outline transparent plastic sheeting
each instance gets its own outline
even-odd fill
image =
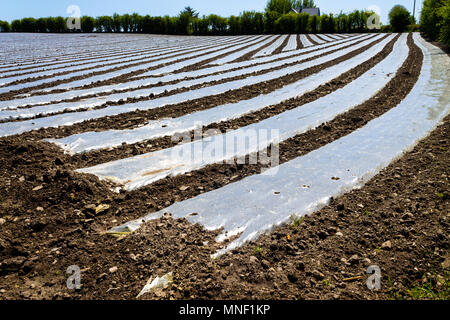
[[[271,169],[260,175],[254,175],[221,188],[175,204],[163,210],[117,228],[113,231],[136,230],[142,222],[158,218],[165,213],[171,213],[174,218],[186,218],[193,223],[200,223],[208,229],[215,230],[223,227],[224,231],[218,240],[223,240],[233,234],[243,233],[225,248],[217,252],[218,256],[241,245],[278,225],[288,222],[292,215],[301,216],[313,213],[329,203],[331,197],[335,198],[363,185],[381,170],[414,146],[418,141],[428,135],[449,112],[450,98],[449,57],[440,50],[424,41],[418,34],[414,34],[414,38],[425,53],[423,68],[418,81],[406,98],[396,107],[352,133],[304,156],[298,158]],[[339,176],[339,180],[332,179]]]
[[[196,44],[205,43],[204,39],[197,41],[192,41],[192,39],[182,38],[166,40],[153,36],[145,41],[139,40],[124,41],[120,42],[114,41],[113,44],[104,45],[102,42],[95,46],[95,51],[78,52],[73,52],[74,48],[83,47],[89,47],[84,43],[77,42],[76,46],[68,45],[66,41],[61,47],[69,47],[71,51],[69,56],[58,56],[46,58],[39,58],[39,63],[31,62],[25,62],[6,67],[1,66],[0,72],[3,72],[26,67],[41,68],[46,66],[49,64],[56,64],[58,65],[73,61],[77,59],[89,59],[102,58],[109,54],[116,56],[129,52],[140,51],[144,51],[145,49],[160,48],[169,49],[173,47],[183,48],[187,44]],[[30,50],[36,51],[36,47],[27,50]],[[110,38],[110,41],[116,39]],[[152,45],[149,48],[148,45]],[[206,40],[211,41],[211,39]]]
[[[159,48],[155,50],[150,50],[147,52],[142,54],[142,59],[146,59],[159,56],[157,55],[167,54],[188,49],[189,47],[174,46],[172,47]],[[135,60],[135,57],[131,57],[126,59],[121,58],[109,59],[93,60],[91,64],[98,64],[102,61],[114,60],[120,60],[122,63],[119,65],[124,65],[129,62]],[[190,47],[193,47],[208,44],[210,45],[214,43],[210,40],[211,41],[205,41],[190,43]],[[38,73],[40,74],[26,75],[24,79],[38,76],[47,75],[44,73]],[[23,79],[22,77],[14,77],[8,80],[11,81],[15,81]],[[2,78],[4,79],[0,79],[2,86],[6,83],[8,79]],[[72,68],[68,68],[67,71],[73,71],[76,69],[76,65]],[[23,70],[26,72],[30,72],[30,70]],[[104,55],[99,58],[105,58]],[[12,72],[16,73],[17,71]],[[89,65],[86,66],[89,67]],[[3,76],[5,75],[0,75]]]
[[[309,35],[311,39],[319,44],[322,44],[326,42],[326,41],[323,40],[317,36],[312,34]]]
[[[74,60],[62,64],[52,65],[47,68],[38,67],[29,69],[12,71],[7,73],[0,72],[0,85],[5,85],[6,83],[36,77],[52,75],[55,73],[73,71],[71,72],[76,72],[86,68],[100,67],[104,64],[109,64],[117,62],[121,62],[121,65],[128,62],[136,62],[158,56],[165,53],[184,49],[177,46],[173,48],[171,47],[158,48],[150,47],[145,50],[142,50],[146,48],[136,48],[132,51],[120,52],[120,54],[111,58],[105,58],[105,55],[98,57],[101,59],[93,59],[90,61],[83,60],[79,61]],[[134,53],[139,50],[139,53]]]
[[[13,109],[22,106],[37,104],[45,104],[67,99],[100,93],[106,93],[115,90],[122,90],[137,89],[142,86],[154,85],[160,82],[167,82],[181,80],[187,77],[198,77],[220,72],[225,72],[232,69],[249,67],[255,64],[261,64],[275,62],[282,58],[294,57],[300,54],[306,54],[313,51],[322,52],[322,50],[333,46],[334,50],[346,46],[363,39],[370,38],[370,35],[355,36],[352,40],[345,40],[337,41],[332,44],[321,45],[280,54],[275,57],[263,57],[245,61],[232,63],[225,65],[218,65],[188,72],[184,72],[175,74],[168,74],[162,77],[139,80],[118,84],[103,86],[87,89],[80,89],[68,91],[61,93],[35,96],[7,101],[0,101],[0,110]]]
[[[160,65],[164,63],[169,63],[180,59],[198,56],[202,52],[198,52],[199,49],[205,50],[205,54],[208,50],[217,51],[217,44],[210,44],[199,47],[195,46],[188,49],[183,49],[181,52],[177,50],[169,54],[165,54],[162,56],[155,57],[151,62],[141,64],[137,66],[127,67],[118,71],[114,71],[104,74],[87,78],[81,81],[75,81],[52,87],[54,89],[58,89],[69,88],[73,86],[87,84],[98,81],[110,79],[119,76],[123,74],[137,71]],[[72,78],[76,76],[80,76],[87,75],[93,72],[97,72],[110,70],[114,68],[126,66],[130,64],[134,64],[137,62],[131,63],[126,63],[115,65],[114,67],[108,66],[84,71],[69,73],[71,74],[57,76],[50,79],[45,79],[13,85],[9,85],[6,87],[0,87],[0,93],[32,87],[59,80],[63,80]]]
[[[20,118],[22,119],[31,118],[38,115],[43,115],[70,110],[72,111],[83,108],[93,108],[104,104],[110,101],[118,101],[123,99],[132,98],[148,97],[152,93],[156,95],[182,88],[188,88],[195,85],[204,84],[209,82],[222,80],[251,73],[258,72],[311,58],[338,49],[334,47],[321,50],[283,60],[277,60],[271,63],[244,68],[238,70],[191,80],[182,81],[172,85],[160,86],[149,89],[143,89],[121,93],[111,94],[112,95],[89,98],[76,102],[66,102],[28,108],[8,110],[0,111],[0,120],[15,119]],[[248,78],[240,80],[236,80],[247,85]],[[308,67],[314,65],[314,60],[306,63]],[[157,100],[166,101],[166,98],[156,98],[153,103]],[[196,72],[187,72],[192,76]],[[296,68],[303,67],[300,63]],[[336,57],[335,54],[329,57]],[[329,61],[331,58],[324,58]],[[353,43],[352,41],[345,45]]]
[[[7,60],[1,65],[9,67],[9,62],[14,64],[31,62],[35,59],[54,61],[62,56],[82,56],[98,54],[99,49],[103,52],[107,49],[114,48],[131,47],[137,43],[170,43],[177,42],[182,43],[190,37],[178,37],[174,36],[165,38],[156,35],[150,37],[146,35],[138,35],[138,36],[118,34],[98,34],[92,37],[80,34],[63,35],[45,34],[13,34],[2,34],[0,38],[4,50],[2,52],[5,57],[6,54]]]
[[[89,77],[84,79],[62,84],[52,87],[52,90],[59,89],[65,89],[88,84],[99,81],[107,80],[124,74],[141,70],[178,60],[198,56],[199,54],[217,50],[224,47],[230,46],[230,42],[224,40],[215,43],[213,42],[199,46],[198,44],[191,44],[182,48],[183,49],[176,48],[161,54],[152,55],[153,57],[148,62],[142,61],[141,65],[126,67],[129,65],[133,65],[140,62],[125,62],[112,66],[105,66],[83,71],[75,72],[65,75],[56,76],[50,79],[44,79],[0,88],[0,93],[15,90],[36,86],[45,83],[61,80],[69,79],[78,76],[88,75],[93,72],[106,71],[111,70],[110,73]],[[113,69],[118,67],[124,67],[126,68],[116,71],[112,71]],[[204,51],[197,52],[202,49]]]
[[[306,36],[302,34],[301,36],[300,34],[300,39],[304,47],[314,46],[313,45],[313,43],[309,41],[309,40]]]
[[[404,62],[408,54],[408,48],[404,34],[401,41],[396,43],[396,50],[383,62],[344,88],[313,102],[262,121],[242,128],[202,140],[184,144],[154,152],[134,157],[102,164],[90,168],[78,170],[83,173],[95,174],[101,179],[108,179],[122,185],[128,190],[133,190],[169,176],[174,176],[202,168],[208,165],[247,155],[264,149],[272,143],[277,143],[309,130],[362,103],[371,97],[391,79]],[[250,132],[257,133],[267,133],[250,139],[245,148],[238,146],[243,140],[239,137],[251,137]],[[327,70],[326,75],[331,74],[329,81],[336,76],[333,70]],[[278,129],[277,133],[267,134],[273,129]],[[358,64],[347,65],[348,70]],[[307,79],[304,83],[314,82],[313,79]],[[320,85],[316,82],[316,86]]]
[[[106,66],[88,70],[69,73],[71,74],[56,76],[49,79],[42,79],[14,85],[4,84],[0,89],[0,93],[32,87],[59,80],[66,80],[78,76],[82,76],[90,74],[94,72],[107,71],[119,67],[127,67],[118,71],[113,71],[107,74],[87,78],[89,81],[85,79],[83,83],[88,84],[93,82],[112,78],[127,73],[141,70],[183,58],[180,54],[192,53],[183,57],[195,56],[200,54],[196,51],[204,47],[196,47],[196,46],[186,50],[184,47],[182,51],[178,49],[161,56],[155,56],[150,62],[141,64],[137,66],[128,67],[125,66],[135,64],[136,62],[131,63],[127,62],[121,63],[114,66]],[[66,83],[64,84],[52,88],[62,88],[71,87],[73,83]],[[208,45],[207,48],[211,49],[212,45]],[[81,81],[74,81],[74,83],[78,83]]]
[[[25,71],[24,68],[29,68],[28,71],[45,71],[47,66],[51,68],[58,67],[72,66],[85,63],[90,60],[103,61],[109,61],[121,56],[125,56],[131,54],[134,56],[138,56],[158,51],[159,52],[169,50],[175,48],[179,48],[180,50],[186,46],[186,44],[196,44],[198,45],[205,42],[204,40],[187,42],[178,40],[169,42],[161,41],[155,42],[149,41],[141,42],[125,43],[121,45],[120,43],[112,45],[110,49],[104,46],[100,46],[95,52],[95,54],[71,55],[67,57],[62,56],[56,58],[57,60],[43,62],[41,63],[25,64],[18,66],[4,68],[0,66],[0,75],[3,76],[7,73],[11,75],[18,70]],[[249,40],[254,37],[245,36],[247,37],[238,37],[231,39],[227,39],[230,41]]]
[[[123,143],[132,144],[142,141],[194,130],[210,124],[238,118],[261,109],[304,94],[335,78],[346,71],[338,65],[332,69],[328,69],[286,86],[268,94],[230,104],[226,104],[206,110],[197,112],[173,119],[165,119],[151,122],[145,126],[128,130],[112,130],[100,132],[88,132],[74,135],[60,139],[52,139],[46,140],[56,144],[70,154],[86,152],[119,146]],[[393,51],[389,56],[370,71],[343,90],[339,90],[331,95],[302,107],[295,111],[288,112],[263,121],[257,127],[278,128],[281,121],[287,117],[303,119],[298,124],[305,124],[304,128],[310,127],[315,123],[326,120],[352,105],[344,103],[353,97],[354,87],[367,88],[361,94],[361,99],[354,101],[353,105],[358,104],[365,98],[385,85],[390,80],[406,58],[408,51],[406,43],[406,35],[402,35],[401,39],[395,44]],[[303,127],[292,127],[283,125],[282,131],[298,134],[298,129]],[[338,100],[342,104],[336,108],[335,104]],[[285,122],[292,125],[292,120]],[[353,65],[347,65],[347,70]],[[329,108],[334,109],[328,113]],[[347,94],[347,98],[341,98]]]
[[[25,52],[38,53],[31,57],[24,59],[16,60],[12,63],[3,63],[0,67],[3,71],[8,71],[19,68],[30,67],[41,67],[51,63],[55,63],[59,64],[76,59],[102,57],[110,53],[115,54],[135,49],[145,48],[149,45],[153,47],[171,47],[175,46],[182,47],[187,44],[198,43],[209,41],[214,38],[201,38],[193,39],[188,37],[173,39],[166,39],[156,36],[143,36],[139,38],[130,37],[125,41],[116,35],[107,35],[109,42],[105,43],[99,40],[97,44],[90,44],[84,39],[74,37],[74,35],[64,35],[63,43],[51,39],[45,38],[40,34],[39,41],[35,42],[29,38],[27,41],[25,34],[19,34],[15,37],[9,35],[9,39],[3,39],[2,44],[6,55],[10,56],[19,57]],[[26,42],[27,46],[19,50],[11,50],[7,42],[12,40],[14,44]],[[50,49],[51,54],[43,55],[39,48],[41,48],[50,43],[56,47]],[[72,40],[76,39],[75,44]]]
[[[325,34],[321,34],[317,35],[317,36],[324,40],[328,42],[331,41],[335,41],[335,38],[333,38]]]
[[[17,34],[14,36],[4,34],[4,36],[0,36],[0,40],[3,50],[1,54],[2,60],[0,66],[4,69],[14,68],[20,65],[32,64],[33,60],[38,57],[41,61],[50,62],[56,61],[60,57],[66,54],[72,54],[76,57],[81,56],[93,55],[91,42],[76,36],[69,38],[65,37],[65,43],[63,44],[60,38],[54,36],[47,37],[43,35],[31,38],[24,34]],[[111,46],[97,39],[97,46],[103,47],[102,51],[109,49]],[[123,46],[124,41],[118,41],[117,36],[115,40],[115,45],[119,47]],[[59,55],[55,56],[55,50],[58,50]],[[81,52],[78,47],[81,43]]]
[[[0,86],[8,82],[45,75],[52,75],[57,72],[70,71],[78,71],[79,68],[87,68],[101,64],[112,63],[119,61],[123,62],[148,57],[150,52],[151,54],[160,53],[168,49],[157,49],[150,47],[146,49],[144,48],[135,49],[128,51],[120,52],[120,54],[111,54],[114,56],[107,58],[103,55],[93,59],[82,59],[78,60],[76,59],[68,61],[70,62],[59,63],[23,69],[17,68],[13,69],[14,71],[5,72],[0,69]],[[135,52],[139,50],[139,54]]]
[[[337,36],[338,35],[330,34],[326,34],[326,36],[331,40],[329,41],[334,41],[339,39],[343,39],[342,38]]]
[[[235,44],[229,48],[223,49],[219,52],[214,52],[210,54],[206,55],[187,61],[183,61],[173,64],[164,67],[156,70],[152,70],[141,74],[139,77],[148,77],[152,76],[165,75],[173,72],[180,69],[185,68],[198,63],[203,62],[210,59],[215,59],[208,64],[215,63],[217,57],[239,50],[238,52],[242,54],[241,48],[244,48],[256,42],[259,42],[262,38],[258,37],[249,42],[241,43],[239,45]],[[227,45],[230,46],[230,43]]]
[[[288,36],[280,36],[278,40],[277,40],[272,44],[256,53],[253,57],[256,57],[270,55],[279,47],[280,47]]]
[[[108,116],[112,116],[139,110],[148,110],[168,105],[180,103],[186,101],[214,95],[241,88],[244,85],[242,80],[238,80],[199,89],[152,100],[115,106],[101,109],[72,113],[63,114],[17,122],[0,123],[0,137],[17,134],[42,128],[66,126],[92,119],[96,119]],[[297,66],[293,66],[260,75],[247,77],[244,82],[246,86],[278,78],[291,73],[300,71],[325,62],[330,61],[364,46],[376,40],[373,38],[359,44],[315,60]],[[348,63],[355,61],[363,62],[381,51],[387,43],[396,36],[390,35],[379,43],[374,45],[371,49],[360,54],[348,60]]]
[[[83,72],[83,69],[91,68],[88,72],[95,72],[105,64],[110,64],[115,63],[117,64],[106,66],[109,68],[113,68],[122,66],[128,63],[135,63],[152,58],[155,58],[161,55],[178,50],[183,50],[179,48],[175,49],[165,48],[160,49],[150,49],[142,53],[136,55],[131,52],[122,55],[112,59],[101,59],[93,60],[90,62],[82,61],[78,63],[74,62],[68,63],[64,65],[57,66],[57,70],[52,67],[47,70],[40,70],[34,71],[29,69],[20,71],[16,71],[10,72],[8,78],[8,74],[0,74],[0,86],[16,81],[44,76],[50,76],[56,73],[67,72],[72,72],[72,75],[77,72]],[[228,47],[231,44],[227,43]]]
[[[201,45],[215,41],[230,40],[239,40],[239,37],[231,38],[199,38],[194,40],[186,38],[187,39],[172,41],[161,41],[159,38],[157,42],[154,41],[154,37],[152,37],[151,41],[135,41],[132,43],[116,44],[108,46],[104,46],[100,44],[96,47],[96,51],[79,54],[73,52],[76,47],[81,45],[78,42],[76,46],[71,47],[72,52],[66,56],[56,56],[48,59],[44,58],[39,59],[40,63],[35,64],[31,62],[25,62],[19,65],[12,66],[1,70],[8,70],[16,68],[21,68],[25,66],[41,66],[45,64],[66,62],[74,59],[87,58],[104,57],[107,53],[115,54],[128,51],[133,49],[140,50],[147,47],[148,44],[152,44],[154,48],[167,48],[165,49],[176,48],[181,49],[191,45]],[[36,48],[30,48],[27,50],[36,50]],[[69,46],[66,42],[63,46]],[[122,46],[126,45],[126,47]]]
[[[291,35],[290,37],[289,35],[289,40],[285,47],[282,50],[282,52],[290,51],[298,49],[297,48],[297,36],[295,35]]]
[[[180,56],[175,59],[171,59],[170,61],[158,61],[157,65],[165,64],[167,65],[140,74],[139,77],[157,76],[176,71],[176,70],[190,66],[221,55],[236,50],[236,48],[244,47],[248,45],[248,43],[238,45],[230,42],[225,42],[226,44],[219,47],[217,44],[213,47],[208,47],[208,49],[200,52],[195,52],[188,55]],[[53,89],[68,89],[76,87],[80,87],[89,83],[107,80],[109,79],[108,75],[101,75],[72,82],[67,84],[63,84],[53,87]],[[168,64],[168,62],[189,58],[189,60],[185,60],[180,62]],[[258,40],[253,40],[250,42],[255,42]],[[217,52],[220,48],[221,51]]]

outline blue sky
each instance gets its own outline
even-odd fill
[[[177,15],[184,7],[189,5],[201,13],[201,15],[215,13],[224,16],[236,15],[245,10],[252,10],[263,11],[265,7],[267,0],[228,0],[224,1],[204,0],[40,0],[36,1],[24,0],[0,1],[0,20],[11,21],[18,18],[29,17],[67,16],[66,10],[69,5],[78,5],[81,9],[81,14],[93,16],[106,15],[111,15],[115,12],[120,13],[130,13],[137,12],[141,14],[160,15]],[[315,0],[316,4],[321,8],[322,12],[329,13],[349,12],[355,9],[363,9],[374,5],[379,7],[381,11],[382,22],[387,24],[387,15],[390,9],[396,4],[402,4],[412,12],[414,0],[343,0],[339,1],[335,0]],[[423,0],[417,0],[416,16],[418,19]]]

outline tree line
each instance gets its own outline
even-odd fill
[[[308,7],[312,8],[316,7],[314,0],[268,0],[265,12],[247,11],[242,12],[239,16],[223,17],[213,14],[201,17],[193,8],[187,6],[177,17],[141,15],[136,13],[120,15],[92,17],[88,16],[81,17],[81,28],[76,32],[90,33],[94,32],[113,33],[136,33],[182,35],[231,35],[264,34],[322,33],[358,33],[370,31],[367,25],[369,18],[376,13],[364,10],[356,10],[350,13],[326,14],[319,16],[293,12],[292,8]],[[68,29],[65,18],[61,17],[38,18],[40,19],[28,18],[15,20],[11,23],[0,21],[0,31],[55,33],[74,31]],[[381,32],[391,31],[391,26],[382,26]],[[437,2],[450,0],[428,0]]]
[[[420,19],[421,31],[425,33],[431,40],[436,40],[440,41],[450,47],[450,0],[425,0],[423,6]]]
[[[214,14],[200,17],[190,16],[183,12],[177,17],[142,16],[137,13],[120,15],[93,17],[85,16],[81,17],[81,29],[76,31],[86,33],[98,32],[113,33],[138,33],[180,35],[232,35],[286,33],[332,33],[339,32],[343,33],[362,32],[368,31],[366,23],[367,19],[372,13],[357,10],[348,14],[313,16],[303,13],[292,13],[281,14],[275,11],[269,11],[264,13],[252,11],[246,11],[237,16],[233,16],[226,18]],[[0,21],[0,32],[28,32],[51,33],[72,32],[67,27],[65,18],[60,17],[39,18],[41,19],[27,18],[15,20],[10,24],[4,21]]]

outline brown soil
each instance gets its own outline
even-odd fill
[[[433,289],[438,290],[449,264],[448,149],[450,115],[432,134],[413,149],[373,178],[368,184],[335,200],[328,206],[294,225],[280,227],[257,240],[216,260],[209,257],[219,248],[214,239],[218,232],[209,232],[184,220],[174,220],[167,216],[149,223],[131,235],[117,238],[104,234],[106,230],[121,223],[163,208],[173,203],[219,187],[260,170],[260,166],[220,165],[156,183],[139,191],[117,194],[111,192],[108,185],[91,176],[75,174],[73,170],[84,160],[65,155],[55,146],[38,141],[34,135],[24,135],[0,139],[0,195],[0,299],[134,299],[150,277],[174,271],[174,283],[166,290],[141,297],[145,299],[386,299],[396,297],[409,298],[408,289],[413,283],[435,283]],[[377,97],[320,127],[291,139],[280,146],[281,161],[285,161],[306,153],[349,133],[395,106],[409,91],[416,81],[421,68],[422,55],[410,38],[408,44],[412,50],[401,70]],[[82,290],[73,291],[66,288],[67,267],[77,264],[82,270]],[[380,291],[369,291],[366,286],[368,265],[379,265],[382,273],[382,287]],[[316,99],[344,85],[352,75],[357,77],[364,67],[360,66],[330,86],[326,85],[306,99]],[[228,125],[239,126],[256,120],[250,117]],[[95,212],[100,204],[107,205],[104,210]],[[371,64],[377,64],[379,57],[375,57]],[[390,49],[386,47],[382,54],[387,54]]]
[[[300,37],[300,34],[298,34],[297,37],[297,47],[296,49],[298,50],[303,48],[304,47]]]

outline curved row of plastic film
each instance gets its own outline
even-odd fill
[[[193,223],[200,223],[208,229],[225,228],[218,240],[223,240],[238,229],[240,236],[215,255],[220,255],[291,219],[292,215],[299,216],[313,213],[328,203],[331,197],[335,198],[355,188],[362,186],[383,168],[412,148],[435,128],[449,112],[450,100],[450,78],[447,71],[450,67],[450,58],[439,49],[425,42],[418,34],[414,34],[414,39],[424,53],[423,67],[417,83],[401,103],[383,115],[371,121],[364,127],[315,151],[271,169],[264,174],[251,176],[240,181],[185,201],[179,202],[155,214],[150,214],[144,218],[126,224],[113,230],[136,230],[143,221],[155,219],[168,212],[176,218],[185,217]],[[195,216],[190,215],[195,212]]]
[[[254,54],[253,57],[257,57],[271,55],[276,49],[280,47],[288,36],[284,35],[285,36],[280,36],[275,42],[265,48]]]
[[[50,56],[40,56],[28,61],[23,61],[13,64],[0,64],[0,71],[4,71],[13,70],[18,68],[41,67],[50,64],[64,63],[70,61],[75,61],[78,59],[87,59],[100,58],[110,54],[113,55],[130,50],[139,50],[148,46],[158,48],[178,47],[182,47],[198,41],[184,37],[168,38],[163,38],[156,36],[134,38],[127,36],[122,37],[122,42],[120,35],[106,35],[106,42],[100,42],[96,44],[94,50],[89,49],[90,45],[86,44],[85,39],[76,38],[77,35],[70,35],[70,38],[65,37],[64,44],[54,44],[53,41],[47,41],[43,34],[40,34],[36,37],[40,40],[38,44],[31,44],[25,52],[36,52],[37,47],[50,43],[55,46],[52,50]],[[72,44],[70,39],[77,39],[76,43]],[[6,53],[9,55],[18,55],[13,53]],[[23,42],[23,38],[18,41]],[[60,54],[55,55],[55,51]],[[203,42],[203,39],[198,40]],[[67,52],[65,49],[69,49]]]
[[[94,174],[101,179],[109,179],[122,185],[128,190],[133,190],[170,176],[175,176],[199,169],[215,163],[221,163],[266,149],[271,144],[276,144],[285,140],[314,128],[326,122],[371,98],[392,79],[396,72],[401,66],[408,56],[408,48],[405,34],[397,43],[393,52],[382,62],[361,77],[345,87],[315,101],[264,120],[226,133],[213,136],[205,140],[200,140],[130,158],[115,161],[98,165],[94,167],[78,170],[78,172]],[[323,71],[316,78],[306,79],[300,84],[300,88],[312,83],[312,88],[316,87],[333,79],[345,71],[339,65]],[[355,62],[345,67],[349,70],[361,63],[361,61]],[[244,148],[242,138],[250,137]],[[295,88],[290,88],[286,93],[291,92]]]
[[[24,69],[16,68],[10,69],[11,71],[0,69],[0,80],[2,83],[40,76],[47,75],[43,72],[48,72],[52,71],[56,72],[67,71],[77,71],[76,67],[81,65],[84,68],[97,64],[101,64],[112,63],[118,61],[124,62],[133,61],[140,57],[143,59],[154,56],[155,52],[160,54],[175,48],[181,49],[180,44],[175,44],[171,46],[150,44],[146,46],[139,44],[129,45],[125,48],[120,48],[120,45],[108,52],[103,51],[102,54],[97,55],[92,58],[87,57],[87,61],[83,59],[83,56],[73,57],[67,62],[61,62],[50,64],[46,63],[34,64],[32,68],[28,67]],[[6,77],[18,76],[22,76],[24,73],[23,77],[14,77],[9,80]]]
[[[251,85],[278,78],[291,73],[300,71],[318,64],[338,58],[342,55],[349,53],[373,42],[373,38],[351,47],[312,61],[310,66],[306,63],[299,66],[292,66],[256,76],[247,77],[243,84],[242,80],[233,81],[217,85],[190,91],[153,100],[115,106],[111,106],[106,108],[80,112],[63,114],[28,120],[17,122],[0,123],[0,136],[5,136],[17,134],[42,128],[66,126],[92,119],[96,119],[108,116],[112,116],[126,113],[138,110],[149,110],[167,105],[180,103],[185,101],[197,99],[226,92],[230,90],[240,89],[243,85]],[[373,49],[362,53],[351,59],[351,61],[365,60],[365,57],[370,57],[381,51],[384,47],[395,35],[390,35],[379,43],[374,45]]]
[[[107,80],[121,75],[127,73],[138,71],[157,66],[164,63],[169,63],[180,59],[198,56],[198,50],[203,49],[207,52],[217,50],[217,43],[209,43],[202,45],[193,45],[187,48],[181,49],[183,50],[175,49],[161,56],[156,56],[148,62],[133,66],[136,62],[129,63],[131,62],[120,63],[114,66],[105,66],[94,69],[69,73],[71,74],[56,76],[50,79],[43,79],[14,85],[4,84],[0,89],[0,93],[4,93],[8,92],[36,86],[60,80],[70,79],[74,77],[82,76],[90,74],[93,72],[107,71],[119,67],[124,67],[123,69],[116,71],[109,72],[105,74],[90,77],[86,79],[66,83],[52,87],[54,89],[65,89],[80,85],[87,84],[98,81]],[[230,44],[223,40],[225,46]]]
[[[283,47],[282,52],[291,51],[296,50],[297,48],[297,35],[290,35],[289,38],[288,42],[284,48]],[[334,40],[336,40],[335,38]]]
[[[124,143],[131,144],[194,130],[212,124],[239,118],[249,113],[257,111],[269,106],[278,104],[285,100],[300,96],[337,77],[346,71],[350,66],[343,70],[338,64],[335,69],[330,68],[300,80],[269,93],[254,98],[220,106],[186,115],[178,118],[150,121],[148,125],[128,130],[112,130],[100,132],[87,132],[60,139],[50,139],[46,141],[55,143],[69,153],[79,153],[120,146]],[[406,36],[402,35],[401,39],[394,46],[393,52],[373,69],[372,74],[367,73],[353,82],[352,86],[367,88],[363,93],[365,98],[384,86],[386,82],[394,76],[397,69],[406,58],[408,50],[406,43]],[[327,98],[321,99],[316,102],[301,107],[299,111],[302,115],[290,115],[287,119],[290,124],[289,117],[303,121],[309,120],[311,116],[324,116],[325,120],[346,108],[346,104],[336,107],[332,100],[336,93]],[[266,128],[277,128],[285,117],[283,113],[264,122],[269,122]],[[354,95],[347,85],[349,97],[343,100],[340,95],[338,101],[346,101]],[[306,128],[313,126],[314,121],[306,124]],[[323,110],[328,111],[323,114],[315,115]],[[328,109],[333,105],[333,111]],[[289,128],[283,125],[284,130]],[[368,81],[367,77],[372,77]]]
[[[70,72],[74,73],[83,71],[82,69],[92,68],[88,71],[95,72],[99,68],[106,64],[114,64],[109,66],[109,68],[113,68],[119,66],[127,65],[132,62],[136,63],[160,56],[160,55],[181,50],[179,46],[169,47],[160,48],[150,47],[145,50],[137,50],[124,52],[119,57],[105,58],[104,56],[98,57],[101,59],[96,59],[91,62],[87,63],[83,61],[78,62],[71,62],[59,65],[58,65],[56,69],[51,67],[46,69],[28,69],[21,71],[14,71],[7,73],[0,73],[0,86],[17,81],[45,76],[50,76],[56,73],[66,72]],[[140,51],[140,53],[135,54],[136,51]]]
[[[57,61],[67,55],[75,57],[99,54],[97,53],[101,50],[112,50],[120,48],[132,47],[134,43],[142,41],[143,37],[135,37],[128,35],[97,35],[94,37],[88,37],[78,34],[65,35],[45,34],[35,34],[31,35],[23,34],[9,34],[6,38],[6,34],[0,35],[3,47],[2,56],[4,60],[0,64],[0,68],[16,68],[20,63],[20,66],[33,64],[37,60],[44,62],[43,63]],[[153,36],[152,41],[158,38]],[[180,43],[184,38],[179,38]],[[149,42],[147,38],[144,42]],[[160,40],[159,43],[165,43]],[[114,40],[113,44],[110,40]]]
[[[195,77],[206,76],[211,74],[239,68],[244,68],[258,64],[262,64],[276,62],[282,59],[286,59],[300,55],[305,55],[311,52],[316,51],[320,52],[322,50],[331,47],[335,49],[351,44],[356,40],[360,40],[371,37],[370,35],[363,35],[361,36],[356,36],[350,40],[349,39],[341,40],[330,43],[289,52],[282,53],[276,56],[255,58],[255,59],[221,65],[206,66],[200,69],[187,72],[183,72],[174,74],[167,74],[161,77],[142,79],[111,85],[102,86],[86,89],[74,89],[66,92],[35,96],[23,98],[19,98],[11,101],[0,101],[0,110],[17,108],[17,107],[35,104],[43,104],[52,102],[56,102],[67,99],[100,93],[106,93],[115,90],[127,90],[138,89],[139,87],[157,84],[157,83],[181,80],[187,77]],[[164,73],[166,66],[154,71]],[[238,54],[242,56],[243,49]],[[213,61],[215,65],[217,60]],[[145,73],[140,76],[146,76]]]
[[[160,67],[140,74],[139,77],[158,76],[191,66],[209,59],[212,59],[226,53],[248,45],[248,42],[240,40],[239,42],[222,41],[206,48],[201,51],[198,51],[199,47],[191,53],[181,56],[179,56],[174,59],[165,59],[157,61],[152,67],[161,65]],[[110,78],[105,75],[101,75],[79,80],[69,83],[62,84],[54,87],[51,89],[69,89],[83,86],[90,83],[108,80]],[[254,39],[250,42],[258,42],[259,39]],[[188,59],[188,60],[177,62],[176,61],[182,59]],[[138,70],[143,70],[149,67],[147,67]]]
[[[151,94],[157,95],[166,92],[168,92],[182,88],[188,88],[195,85],[204,84],[211,82],[224,80],[257,72],[268,70],[274,68],[281,67],[286,64],[301,63],[296,67],[302,67],[301,61],[315,57],[324,54],[328,52],[337,50],[340,47],[330,47],[325,49],[314,51],[310,53],[283,60],[277,60],[273,62],[262,65],[252,66],[233,71],[227,72],[221,74],[208,76],[191,80],[182,81],[175,84],[158,86],[153,88],[130,91],[103,96],[83,99],[82,101],[76,102],[53,103],[51,104],[23,109],[4,110],[0,112],[0,120],[4,120],[20,118],[23,119],[30,118],[39,115],[44,115],[62,111],[92,108],[103,105],[107,102],[113,102],[130,98],[136,98],[147,97]],[[176,78],[180,78],[180,76],[174,75],[171,77],[166,77],[166,81],[172,81]],[[196,72],[186,72],[182,77],[189,75],[195,76]],[[344,44],[348,46],[358,40],[354,40]],[[309,62],[305,64],[310,67],[315,62]],[[247,84],[247,78],[240,81]],[[152,82],[161,81],[161,79],[157,78]],[[161,98],[164,102],[167,99]]]

